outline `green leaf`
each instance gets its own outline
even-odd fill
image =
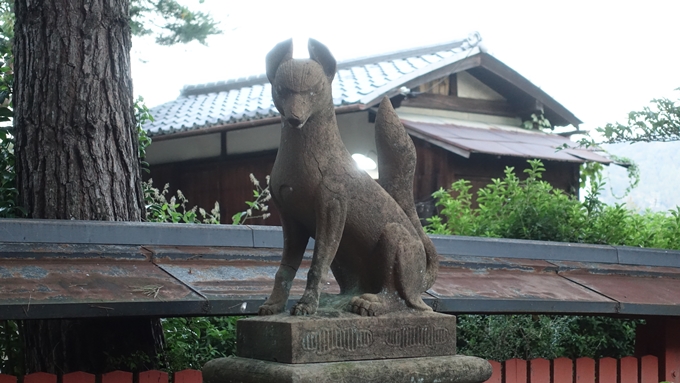
[[[238,225],[241,223],[241,219],[245,213],[244,212],[240,212],[235,214],[232,216],[232,224],[234,225]]]

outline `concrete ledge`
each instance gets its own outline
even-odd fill
[[[67,220],[15,219],[0,219],[0,242],[15,243],[27,242],[32,243],[106,244],[113,245],[155,245],[178,246],[213,246],[254,247],[253,238],[253,230],[247,226],[231,225],[210,225],[134,222],[89,221]]]
[[[269,248],[283,248],[283,237],[282,228],[278,226],[249,225],[248,227],[253,230],[253,241],[254,247]],[[310,238],[307,247],[308,250],[313,250],[315,242],[313,238]]]
[[[618,263],[625,264],[647,266],[656,266],[680,268],[680,251],[656,249],[622,246],[615,246],[618,253]]]
[[[439,253],[445,256],[468,256],[514,258],[527,259],[556,260],[609,263],[618,263],[617,250],[612,246],[541,241],[476,237],[432,235],[431,237]]]
[[[202,225],[161,223],[23,219],[0,219],[0,243],[94,244],[107,245],[168,246],[186,246],[281,249],[284,245],[281,227],[249,225]],[[454,259],[461,256],[469,256],[491,258],[537,259],[549,261],[566,261],[670,267],[680,268],[680,251],[619,246],[613,246],[491,238],[431,235],[432,240],[442,256]],[[307,248],[312,250],[315,242],[311,238]]]

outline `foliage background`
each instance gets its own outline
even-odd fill
[[[166,318],[162,320],[166,344],[165,366],[168,371],[177,371],[188,368],[195,369],[201,369],[204,364],[210,360],[235,354],[236,330],[236,321],[243,317],[206,317],[184,318]]]
[[[634,353],[635,328],[641,321],[606,317],[569,316],[528,315],[459,315],[458,320],[458,353],[476,356],[491,360],[502,361],[514,358],[528,359],[539,358],[553,359],[560,357],[576,358],[583,357],[599,358],[606,357],[618,358],[630,355]]]

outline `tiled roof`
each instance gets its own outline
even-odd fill
[[[274,106],[271,97],[271,87],[265,75],[260,75],[220,82],[186,86],[177,99],[150,109],[155,121],[144,125],[150,135],[159,135],[248,121],[258,120],[279,115]],[[466,39],[428,47],[424,47],[387,54],[351,60],[338,63],[338,70],[332,85],[335,107],[346,105],[359,104],[370,106],[380,101],[382,95],[395,89],[416,74],[447,65],[479,52],[476,46],[481,39],[478,34],[473,34]]]

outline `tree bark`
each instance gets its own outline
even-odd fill
[[[28,320],[24,321],[24,340],[26,368],[26,373],[45,372],[60,374],[76,371],[83,371],[98,374],[116,370],[133,371],[144,371],[159,368],[160,362],[158,355],[163,346],[163,334],[159,319],[149,318],[99,318],[89,319]]]
[[[143,203],[138,156],[138,140],[135,128],[129,54],[131,42],[128,14],[129,0],[16,0],[14,122],[17,129],[16,146],[17,183],[21,202],[32,218],[131,221],[138,221],[142,219]]]
[[[138,136],[135,125],[129,51],[131,42],[128,14],[129,0],[16,0],[15,46],[14,121],[16,136],[16,172],[21,204],[32,218],[126,221],[140,221],[144,211],[138,151]],[[79,370],[98,373],[108,369],[131,368],[130,362],[136,362],[139,368],[156,368],[158,352],[162,346],[162,330],[158,319],[144,318],[25,321],[26,370],[62,373]]]

